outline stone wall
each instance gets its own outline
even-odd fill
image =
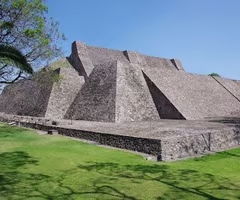
[[[208,153],[221,151],[240,146],[240,129],[236,127],[234,128],[228,128],[220,130],[213,130],[210,132],[206,132],[198,133],[190,135],[177,135],[174,137],[167,139],[163,139],[161,142],[162,149],[161,160],[166,160],[168,161],[173,160],[177,160],[185,158],[193,157],[206,154]]]
[[[146,59],[147,66],[152,69],[152,68],[163,70],[171,70],[176,71],[178,70],[175,66],[169,59],[163,58],[154,57],[150,56],[145,56],[144,54],[145,61]]]
[[[141,54],[137,52],[127,51],[125,51],[123,52],[126,57],[130,63],[135,64],[143,65],[147,65],[147,63],[145,57]]]
[[[11,122],[15,121],[20,125],[24,127],[36,129],[45,131],[52,130],[56,130],[60,134],[66,136],[83,139],[96,142],[100,144],[107,145],[119,148],[126,149],[134,151],[146,153],[146,154],[157,155],[161,152],[161,144],[159,140],[152,139],[148,138],[141,138],[128,136],[108,134],[104,133],[82,130],[57,126],[53,126],[51,120],[46,120],[45,118],[27,117],[23,117],[11,115],[0,114],[0,121],[5,122]]]
[[[87,46],[88,52],[89,57],[94,65],[97,65],[106,63],[113,62],[118,60],[122,62],[127,62],[127,58],[124,55],[122,51],[109,49],[96,47]]]
[[[156,156],[158,160],[167,161],[171,161],[204,155],[209,153],[226,150],[231,148],[240,147],[240,129],[236,126],[227,126],[224,128],[219,128],[209,129],[206,131],[192,130],[193,133],[187,132],[175,133],[171,132],[170,136],[159,139],[148,137],[140,137],[118,134],[111,134],[103,132],[99,132],[88,130],[83,130],[70,127],[70,123],[57,121],[58,126],[52,126],[52,121],[44,118],[30,117],[25,117],[2,114],[0,112],[0,121],[8,122],[17,121],[22,126],[46,131],[51,130],[55,130],[62,135],[98,142],[97,143],[130,150],[136,151]]]

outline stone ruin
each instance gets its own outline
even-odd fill
[[[222,78],[186,73],[183,68],[180,61],[175,59],[169,59],[146,56],[136,52],[126,51],[120,51],[88,46],[80,42],[74,42],[72,46],[72,54],[68,57],[57,62],[48,68],[37,73],[33,77],[28,80],[22,80],[5,88],[0,98],[0,111],[11,114],[43,117],[55,119],[68,119],[110,122],[143,121],[149,121],[163,119],[176,119],[193,120],[228,115],[240,109],[240,83],[236,81]],[[55,76],[49,76],[50,72]]]
[[[109,49],[88,46],[80,42],[74,42],[72,45],[72,52],[70,56],[54,63],[52,65],[41,70],[27,80],[21,80],[14,84],[10,85],[5,88],[0,96],[0,112],[18,116],[30,116],[58,120],[64,119],[79,120],[102,122],[117,122],[116,124],[132,122],[158,122],[164,119],[175,120],[207,120],[227,116],[231,116],[240,111],[240,83],[237,81],[223,78],[204,75],[199,75],[185,72],[183,67],[180,61],[176,59],[168,59],[149,56],[144,55],[137,52],[113,50]]]

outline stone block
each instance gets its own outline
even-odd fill
[[[84,43],[80,42],[74,42],[72,45],[72,53],[70,57],[70,61],[75,69],[79,72],[79,74],[85,77],[85,79],[87,79],[92,71],[94,67],[92,62],[89,57],[88,53],[88,49],[86,45]]]
[[[177,70],[184,71],[184,69],[180,60],[176,59],[170,59],[170,60],[176,68]]]
[[[51,129],[47,131],[47,134],[54,135],[58,135],[58,130]]]
[[[170,70],[177,71],[176,67],[173,64],[169,59],[156,57],[150,56],[146,56],[144,55],[145,60],[147,64],[147,66],[161,70]]]
[[[142,73],[141,68],[138,64],[122,63],[118,61],[117,71],[116,104],[116,122],[133,121],[142,121],[159,120],[160,118],[157,111],[145,80]]]
[[[59,74],[59,80],[54,83],[52,89],[48,104],[47,111],[45,116],[46,118],[55,119],[63,119],[67,111],[78,93],[82,87],[85,81],[83,76],[79,76],[77,72],[71,65],[68,61],[69,60],[65,59],[64,63],[62,63]]]
[[[117,61],[108,63],[96,66],[90,75],[89,78],[80,90],[65,116],[66,119],[88,120],[93,121],[107,121],[111,122],[115,121],[115,107],[116,87],[117,65]]]
[[[137,52],[125,51],[123,52],[126,57],[129,61],[130,62],[134,64],[147,65],[147,63],[144,56]]]
[[[125,56],[122,51],[110,49],[105,48],[101,48],[97,47],[87,46],[89,58],[90,58],[93,64],[93,65],[97,65],[106,63],[113,62],[118,60],[122,62],[128,62],[127,58]]]

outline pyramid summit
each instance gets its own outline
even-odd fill
[[[89,46],[81,42],[74,42],[72,45],[72,51],[71,55],[56,62],[49,67],[39,71],[28,80],[21,80],[14,84],[6,86],[0,97],[0,111],[9,114],[42,117],[54,119],[68,119],[107,122],[155,121],[162,119],[198,120],[229,115],[240,110],[240,83],[237,81],[216,77],[192,74],[185,72],[183,67],[180,61],[176,59],[170,59],[148,56],[137,52],[113,50],[109,49]]]

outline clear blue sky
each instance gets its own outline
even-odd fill
[[[82,41],[90,45],[123,50],[131,50],[154,56],[180,59],[186,71],[194,73],[205,74],[216,72],[225,77],[240,80],[240,0],[59,0],[46,0],[49,10],[49,15],[60,23],[60,29],[66,36],[68,40],[62,44],[67,56],[70,55],[71,43],[76,40]]]

